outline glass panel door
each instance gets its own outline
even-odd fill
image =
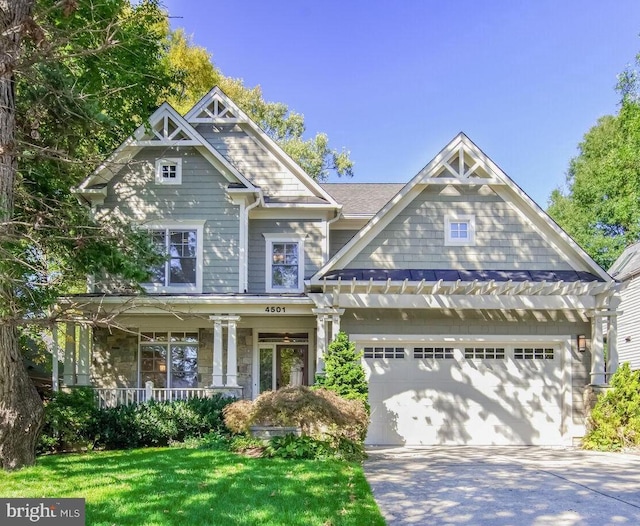
[[[274,369],[275,367],[274,356],[274,346],[261,346],[259,350],[259,393],[266,391],[276,389]]]
[[[299,345],[295,346],[291,345],[278,345],[276,349],[277,353],[276,382],[278,388],[289,385],[293,386],[308,385],[306,370],[307,370],[307,352],[308,346],[303,346]]]

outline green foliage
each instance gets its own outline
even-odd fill
[[[263,457],[272,458],[321,460],[334,459],[350,462],[362,462],[366,457],[362,443],[343,438],[331,439],[324,440],[304,435],[300,436],[288,434],[283,436],[272,437],[264,450]]]
[[[132,5],[128,0],[57,2],[50,0],[37,0],[34,9],[39,39],[24,39],[15,84],[17,157],[18,169],[13,195],[12,235],[3,237],[0,247],[0,274],[3,283],[10,284],[15,299],[0,298],[0,317],[28,320],[56,302],[60,295],[81,290],[88,274],[109,273],[134,282],[143,281],[147,275],[146,269],[158,260],[148,235],[116,220],[97,223],[87,208],[79,206],[72,190],[87,174],[87,170],[96,166],[155,109],[158,99],[169,93],[176,78],[164,57],[168,45],[166,16],[156,0],[143,0]]]
[[[211,54],[204,48],[194,45],[180,28],[171,34],[168,55],[169,63],[179,75],[174,92],[169,98],[169,102],[180,112],[185,113],[205,94],[214,86],[218,86],[273,139],[314,179],[321,181],[326,179],[332,170],[340,176],[353,176],[353,165],[348,151],[331,148],[326,134],[318,133],[310,138],[305,138],[304,116],[291,110],[284,104],[265,101],[259,86],[251,88],[244,86],[243,80],[227,77],[213,64]]]
[[[316,376],[316,385],[331,391],[348,400],[358,400],[364,403],[368,412],[368,385],[364,369],[361,362],[362,354],[356,352],[355,346],[344,332],[340,332],[334,341],[330,343],[327,351],[324,356],[325,366],[325,374]]]
[[[579,146],[579,155],[571,160],[567,176],[566,191],[554,190],[550,198],[548,212],[604,269],[609,268],[625,247],[640,239],[640,102],[635,71],[621,75],[618,88],[622,98],[619,112],[614,116],[606,116],[600,119],[596,125],[587,132]]]
[[[253,402],[236,402],[225,409],[225,424],[234,431],[242,432],[254,425],[293,427],[301,428],[302,434],[316,438],[335,437],[342,437],[361,442],[364,440],[368,425],[368,414],[362,402],[358,400],[347,400],[326,389],[318,389],[312,390],[304,386],[285,387],[278,390],[264,392]]]
[[[162,526],[190,525],[329,526],[381,526],[385,524],[371,493],[361,466],[338,461],[302,461],[247,457],[225,451],[172,447],[117,451],[96,451],[86,454],[52,455],[39,458],[36,466],[7,473],[0,472],[0,494],[4,497],[39,498],[44,495],[59,498],[82,496],[86,500],[87,524],[104,526],[108,525],[131,526],[147,525]]]
[[[629,364],[625,363],[616,371],[611,380],[611,389],[599,398],[590,416],[589,423],[589,430],[583,442],[583,447],[587,449],[608,450],[617,450],[640,446],[640,371],[631,371]]]
[[[63,450],[71,445],[86,447],[98,446],[108,449],[127,449],[139,447],[162,446],[196,437],[201,437],[211,433],[223,434],[227,431],[223,422],[223,408],[233,401],[220,395],[209,398],[197,398],[172,402],[152,402],[98,410],[95,406],[94,394],[91,389],[78,388],[69,393],[57,393],[45,409],[47,425],[41,439],[41,451],[50,450]]]
[[[54,393],[45,406],[45,422],[40,438],[38,452],[59,451],[76,448],[92,448],[95,442],[94,438],[99,418],[99,411],[96,406],[94,390],[90,388],[79,387],[67,392],[62,391]]]

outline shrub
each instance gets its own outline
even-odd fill
[[[266,457],[277,458],[320,460],[329,459],[337,459],[352,462],[360,462],[366,458],[364,447],[361,443],[344,438],[322,440],[308,436],[298,436],[291,434],[283,436],[278,436],[271,438],[262,455]]]
[[[236,402],[225,410],[225,425],[235,432],[242,432],[252,425],[269,425],[301,428],[302,434],[316,438],[333,437],[341,437],[356,441],[362,441],[365,437],[368,424],[368,415],[362,402],[357,400],[347,400],[330,391],[323,389],[312,389],[302,386],[285,387],[276,391],[268,391],[262,394],[253,403],[245,401]]]
[[[212,432],[222,434],[227,432],[223,420],[223,408],[233,401],[220,395],[209,398],[196,398],[171,402],[150,402],[141,404],[122,406],[98,410],[95,405],[94,393],[91,388],[78,388],[68,393],[57,393],[45,408],[45,429],[40,441],[39,451],[62,451],[74,447],[91,447],[95,445],[109,449],[123,449],[152,446],[163,446],[173,442],[180,442],[190,438],[200,437]]]
[[[49,401],[45,402],[45,418],[37,449],[40,454],[49,451],[58,451],[82,448],[90,448],[94,446],[96,431],[98,427],[99,411],[96,406],[94,391],[88,387],[78,387],[68,391],[61,391],[53,393]]]
[[[358,400],[364,403],[367,412],[369,411],[368,400],[368,385],[364,369],[361,362],[362,354],[356,352],[355,345],[344,332],[340,332],[334,341],[329,344],[328,349],[324,356],[325,368],[324,374],[316,376],[316,386],[335,392],[340,396],[349,400]]]
[[[615,450],[640,446],[640,371],[631,371],[629,364],[625,362],[611,378],[611,389],[599,398],[589,418],[589,430],[583,442],[584,449]]]
[[[253,403],[248,400],[239,400],[225,407],[223,411],[224,417],[224,423],[229,430],[238,434],[248,432],[253,418]]]
[[[116,449],[167,445],[171,442],[181,442],[188,438],[200,437],[212,432],[221,433],[226,431],[223,421],[223,409],[233,401],[220,395],[209,398],[196,398],[171,402],[150,402],[142,404],[111,408],[101,411],[99,419],[100,435],[97,439],[98,443],[108,449]]]

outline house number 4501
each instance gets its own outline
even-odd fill
[[[270,313],[285,313],[286,311],[286,307],[276,306],[268,306],[265,308],[265,312]]]

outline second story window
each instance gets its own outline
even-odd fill
[[[453,214],[445,216],[445,246],[475,246],[475,216],[469,215],[462,215]]]
[[[178,158],[163,158],[156,161],[156,182],[159,184],[170,184],[177,185],[181,184],[182,170],[182,159]]]
[[[160,292],[201,292],[202,260],[202,239],[203,231],[202,227],[190,227],[185,225],[173,228],[151,228],[151,234],[158,251],[168,256],[166,261],[151,269],[151,278],[146,288],[151,291]]]
[[[264,234],[267,241],[266,248],[266,288],[267,292],[301,292],[304,287],[303,281],[304,277],[304,271],[303,267],[304,259],[304,243],[302,238],[290,238],[268,234]]]

